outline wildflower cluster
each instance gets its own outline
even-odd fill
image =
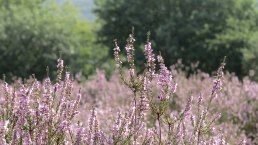
[[[57,76],[55,81],[51,81],[49,77],[40,82],[33,77],[25,82],[17,82],[11,85],[1,81],[2,86],[0,90],[0,144],[6,145],[17,144],[27,145],[38,144],[63,144],[84,145],[108,144],[112,145],[129,144],[144,144],[148,145],[155,144],[169,144],[173,145],[182,144],[210,144],[214,145],[233,144],[257,144],[257,112],[257,103],[258,85],[245,77],[242,82],[235,77],[226,75],[227,79],[225,81],[223,71],[225,64],[224,60],[218,70],[215,79],[207,75],[202,73],[191,76],[188,78],[179,70],[173,70],[173,72],[166,66],[161,55],[156,56],[153,52],[152,46],[149,37],[146,43],[144,51],[146,59],[145,69],[142,73],[138,73],[134,63],[134,42],[136,41],[132,32],[127,40],[127,44],[125,50],[127,57],[127,62],[123,62],[120,58],[120,48],[115,40],[114,55],[118,70],[119,78],[115,73],[108,81],[102,72],[97,70],[96,76],[84,83],[79,84],[73,80],[72,74],[68,72],[64,72],[64,64],[62,59],[58,59],[57,72]]]
[[[57,82],[53,84],[48,76],[42,84],[33,77],[28,83],[10,86],[6,83],[4,83],[3,87],[5,99],[1,101],[1,114],[0,118],[1,126],[1,144],[22,144],[26,145],[33,144],[70,144],[74,142],[73,135],[69,133],[73,132],[70,127],[73,119],[76,114],[78,114],[78,108],[81,96],[79,91],[76,98],[72,96],[72,79],[70,73],[66,72],[64,81],[61,80],[63,68],[63,61],[59,58],[58,63],[59,72],[58,70]]]
[[[155,56],[151,47],[151,44],[148,39],[147,43],[145,46],[146,65],[146,71],[143,73],[136,76],[129,73],[129,78],[127,81],[125,73],[123,74],[121,61],[117,61],[117,65],[119,65],[119,72],[124,84],[128,86],[133,92],[133,107],[135,110],[133,126],[139,125],[139,122],[143,121],[148,124],[150,120],[146,119],[147,116],[155,118],[152,130],[158,134],[156,137],[154,134],[152,142],[158,144],[193,144],[214,143],[215,134],[209,134],[213,128],[212,125],[219,116],[217,116],[210,121],[206,119],[207,114],[214,95],[214,94],[218,92],[222,84],[221,82],[223,70],[225,64],[224,61],[218,71],[218,73],[212,91],[211,99],[206,108],[206,110],[201,110],[202,102],[202,97],[199,97],[198,104],[199,111],[196,115],[191,112],[191,108],[193,100],[192,95],[188,100],[183,112],[179,112],[171,115],[172,110],[169,105],[173,99],[173,94],[176,94],[177,84],[171,71],[165,66],[164,61],[161,55]],[[135,71],[133,54],[134,50],[133,43],[135,40],[133,34],[129,34],[128,43],[125,48],[127,53],[127,60],[129,64],[129,72]],[[120,60],[117,49],[117,42],[114,54],[116,60]],[[140,139],[134,136],[133,143],[136,144],[140,142]],[[215,144],[226,144],[223,138],[220,138],[220,141]],[[159,69],[156,73],[156,59],[159,65]],[[186,122],[192,122],[192,126],[186,126]],[[164,126],[168,126],[168,130],[164,130]],[[149,113],[142,113],[145,109]],[[134,128],[135,133],[135,127]]]

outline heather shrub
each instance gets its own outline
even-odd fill
[[[77,110],[81,96],[79,91],[77,95],[72,94],[72,81],[70,73],[66,72],[64,80],[61,80],[62,73],[63,69],[63,62],[60,58],[58,61],[58,67],[59,69],[56,81],[55,83],[51,82],[50,78],[48,77],[41,83],[34,78],[33,78],[25,83],[21,83],[15,84],[11,86],[6,83],[3,83],[3,97],[1,97],[1,144],[64,144],[68,143],[72,140],[72,136],[70,128],[72,120],[76,114],[78,114]],[[71,137],[71,139],[67,137]]]
[[[114,49],[114,54],[121,80],[133,92],[133,105],[135,110],[134,115],[134,123],[133,128],[137,130],[137,125],[141,122],[146,122],[150,121],[145,117],[148,116],[152,117],[154,121],[152,125],[149,124],[154,133],[152,142],[156,144],[194,144],[207,143],[224,144],[226,143],[221,135],[212,132],[212,126],[214,122],[220,115],[210,116],[207,118],[211,103],[221,89],[222,85],[223,71],[225,63],[223,62],[217,72],[217,75],[211,88],[211,93],[206,106],[202,104],[202,96],[199,96],[197,106],[198,112],[194,113],[191,111],[193,98],[191,95],[187,100],[186,106],[181,111],[171,110],[169,107],[171,102],[173,102],[173,97],[176,91],[177,85],[171,71],[165,66],[164,61],[161,55],[155,56],[151,47],[151,43],[148,38],[145,46],[144,53],[147,61],[145,65],[146,69],[142,74],[138,74],[135,67],[134,60],[134,42],[135,40],[132,32],[127,40],[127,44],[125,48],[127,55],[128,73],[127,77],[123,72],[122,67],[122,62],[119,56],[120,49],[115,41],[116,46]],[[137,144],[137,134],[133,133],[133,144]],[[158,70],[156,73],[156,58],[159,65]],[[145,111],[149,112],[147,116]]]
[[[257,83],[253,81],[248,77],[246,77],[242,80],[240,80],[235,76],[231,74],[226,74],[224,78],[224,89],[218,95],[218,99],[215,100],[211,110],[221,112],[221,117],[219,120],[219,124],[228,124],[225,126],[231,126],[230,129],[225,129],[230,135],[235,134],[235,136],[239,136],[245,134],[253,143],[257,143],[257,120],[254,118],[257,118]],[[206,88],[210,86],[210,82],[213,78],[208,74],[201,72],[195,75],[193,75],[187,79],[181,70],[176,72],[177,76],[177,82],[182,86],[189,86],[182,90],[179,88],[177,92],[179,96],[183,96],[188,92],[198,95],[202,92],[201,95],[205,96],[210,92]],[[235,131],[228,132],[235,127]],[[184,103],[184,100],[178,100],[182,103]],[[193,85],[187,85],[192,83]],[[233,139],[235,137],[230,137]]]
[[[223,70],[225,66],[225,61],[222,62],[214,78],[207,74],[200,72],[189,77],[183,72],[175,66],[170,69],[164,65],[164,61],[161,55],[156,56],[153,52],[152,46],[148,37],[144,50],[146,61],[144,72],[138,72],[134,64],[134,35],[130,33],[125,50],[127,56],[125,62],[120,57],[120,49],[116,41],[114,50],[117,72],[107,80],[103,71],[98,70],[95,76],[82,83],[76,82],[68,71],[63,75],[64,67],[63,60],[58,59],[57,72],[56,79],[51,81],[49,77],[40,82],[33,77],[24,82],[18,81],[12,84],[1,82],[2,87],[0,91],[0,132],[1,144],[87,144],[91,145],[98,144],[247,144],[255,144],[257,136],[257,113],[257,83],[253,82],[246,77],[242,82],[235,77],[229,74],[224,75]]]

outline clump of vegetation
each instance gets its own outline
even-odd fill
[[[119,73],[110,78],[110,82],[106,80],[102,73],[99,72],[96,78],[86,84],[79,84],[74,81],[70,73],[66,72],[63,79],[64,64],[62,59],[58,59],[58,68],[56,80],[52,82],[48,76],[41,84],[35,77],[23,83],[18,81],[12,85],[2,82],[2,90],[0,94],[1,115],[0,118],[0,130],[1,144],[73,144],[77,145],[82,144],[229,144],[245,144],[246,140],[245,136],[233,140],[224,132],[232,130],[220,130],[222,124],[227,122],[225,118],[224,113],[230,113],[214,108],[214,102],[223,107],[217,100],[224,100],[221,96],[223,83],[223,70],[225,65],[225,61],[222,62],[218,70],[215,78],[210,78],[205,88],[209,97],[200,94],[197,98],[194,94],[188,94],[191,86],[195,88],[194,80],[189,80],[190,84],[185,84],[180,90],[180,85],[183,80],[176,72],[172,72],[164,65],[164,61],[161,55],[156,56],[153,52],[149,38],[146,43],[144,51],[146,59],[145,72],[138,73],[134,64],[134,35],[130,33],[126,46],[127,60],[126,64],[130,67],[126,70],[120,56],[120,49],[117,43],[114,49],[116,64]],[[235,117],[229,114],[225,117]],[[203,84],[200,81],[198,85]],[[180,96],[183,92],[186,94]],[[118,75],[122,83],[119,81]]]

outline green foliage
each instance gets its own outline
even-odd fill
[[[97,26],[92,23],[88,23],[86,26],[84,22],[80,22],[76,24],[75,31],[75,36],[77,40],[79,40],[80,44],[78,52],[78,56],[75,56],[74,61],[72,66],[72,70],[80,70],[84,76],[88,76],[96,72],[96,68],[102,69],[106,71],[107,75],[111,75],[114,69],[112,60],[108,58],[107,59],[107,54],[108,50],[107,47],[105,47],[96,43],[96,39],[95,30],[97,30],[99,26]]]
[[[245,68],[243,51],[250,51],[253,47],[251,40],[257,35],[257,16],[256,2],[253,0],[225,0],[221,1],[215,0],[163,0],[159,1],[155,0],[95,0],[97,7],[95,11],[102,24],[102,28],[98,31],[99,41],[111,48],[115,47],[111,40],[114,38],[120,38],[120,40],[124,40],[133,25],[135,29],[135,35],[138,41],[142,42],[146,41],[146,32],[150,30],[152,39],[154,39],[153,45],[156,51],[160,51],[164,57],[166,65],[173,65],[178,59],[182,59],[183,64],[189,66],[193,63],[200,62],[199,69],[206,72],[211,72],[217,68],[219,63],[224,56],[227,56],[227,68],[230,72],[234,72],[239,76],[243,76],[246,72]],[[142,52],[138,51],[136,56],[137,62],[143,62]],[[142,43],[136,43],[137,46],[142,46]],[[157,45],[160,48],[155,48]]]
[[[253,45],[251,49],[249,50],[243,50],[244,58],[243,64],[246,71],[246,73],[248,73],[250,78],[252,78],[254,80],[258,81],[258,64],[257,66],[258,58],[258,33],[257,31],[255,37],[254,37],[249,41],[251,41]]]
[[[80,17],[79,13],[73,5],[67,2],[62,4],[49,0],[23,0],[19,1],[11,0],[0,0],[0,16],[1,20],[0,25],[0,74],[6,74],[8,79],[12,76],[27,77],[31,74],[35,74],[37,78],[41,79],[46,76],[46,67],[48,66],[51,73],[56,67],[56,61],[60,54],[63,59],[67,62],[69,71],[76,72],[80,69],[81,64],[84,67],[87,59],[92,59],[93,50],[99,55],[94,61],[96,61],[104,55],[104,52],[99,54],[97,48],[93,49],[93,34],[89,23],[88,23]],[[88,74],[93,71],[91,67],[90,70],[86,70]]]

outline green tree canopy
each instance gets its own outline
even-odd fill
[[[216,69],[223,58],[227,55],[227,69],[235,73],[240,76],[244,75],[243,62],[243,50],[248,50],[253,47],[251,39],[257,35],[257,6],[255,0],[129,0],[95,0],[97,7],[95,11],[102,24],[102,28],[98,31],[99,41],[111,48],[114,46],[112,39],[117,38],[123,42],[130,32],[130,29],[133,25],[135,29],[135,35],[138,42],[137,46],[142,46],[142,42],[146,42],[146,32],[151,30],[151,39],[154,40],[153,45],[157,52],[161,52],[165,59],[166,65],[173,65],[178,59],[182,59],[183,64],[189,66],[193,63],[200,61],[199,67],[202,71],[211,72]],[[142,60],[142,54],[139,50],[137,59]]]
[[[0,19],[2,20],[0,23],[0,74],[6,74],[9,78],[12,76],[27,77],[32,74],[35,74],[38,79],[43,79],[46,75],[46,67],[48,66],[51,72],[56,69],[56,61],[58,58],[60,53],[65,62],[68,66],[70,71],[77,71],[87,63],[85,60],[92,58],[92,54],[96,51],[92,49],[93,41],[91,37],[94,37],[91,28],[91,24],[82,19],[79,13],[73,5],[69,3],[57,3],[51,0],[0,0]],[[98,53],[99,58],[104,53]]]

